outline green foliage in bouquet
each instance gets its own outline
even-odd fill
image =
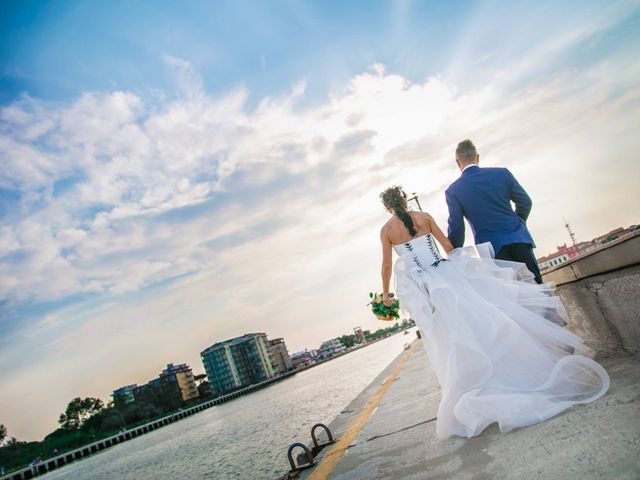
[[[390,306],[386,306],[383,301],[383,295],[381,294],[369,292],[369,296],[372,301],[367,305],[371,305],[372,312],[379,320],[390,321],[399,319],[399,301],[394,298],[393,302]],[[393,297],[393,294],[389,294],[390,297]]]

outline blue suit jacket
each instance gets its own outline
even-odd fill
[[[471,226],[476,244],[487,242],[492,244],[496,255],[503,246],[515,243],[526,243],[536,247],[525,223],[532,207],[531,199],[507,168],[484,168],[473,166],[466,169],[456,181],[450,185],[445,194],[449,211],[448,230],[448,237],[454,247],[460,247],[464,244],[465,228],[463,217],[467,219]],[[515,205],[515,212],[511,204],[512,200]]]

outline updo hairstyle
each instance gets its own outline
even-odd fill
[[[411,237],[415,237],[417,233],[415,226],[411,217],[408,212],[407,196],[400,186],[393,186],[388,188],[380,194],[380,197],[384,206],[394,212],[397,217],[401,220],[410,233]]]

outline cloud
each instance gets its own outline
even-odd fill
[[[129,93],[87,93],[68,106],[51,106],[28,97],[2,110],[4,152],[10,160],[2,179],[22,192],[24,213],[17,222],[4,226],[8,240],[4,253],[20,251],[0,264],[6,279],[0,291],[2,297],[14,302],[55,300],[77,292],[128,293],[163,280],[199,269],[203,264],[192,260],[199,246],[217,237],[219,229],[242,228],[245,222],[225,223],[223,210],[235,207],[244,212],[241,191],[227,197],[227,205],[216,207],[216,196],[233,188],[260,189],[288,177],[302,178],[318,166],[338,163],[338,157],[359,156],[352,164],[341,159],[336,172],[360,167],[364,153],[378,159],[383,155],[373,147],[377,130],[354,130],[348,125],[352,107],[364,112],[375,88],[401,93],[405,86],[398,77],[383,77],[380,73],[357,76],[347,92],[325,106],[298,114],[294,103],[304,92],[304,85],[297,85],[287,98],[265,98],[252,114],[245,113],[246,92],[239,90],[220,98],[204,97],[194,104],[194,97],[174,101],[162,106],[146,105],[141,98]],[[176,237],[172,224],[156,220],[163,213],[192,207],[201,203],[213,205],[210,214],[218,216],[218,227],[203,231],[204,218],[195,218],[197,234]],[[360,122],[382,131],[378,118],[387,111],[373,111]],[[175,58],[170,63],[187,68]],[[433,88],[420,86],[421,92]]]
[[[200,100],[205,96],[202,77],[192,66],[191,63],[180,58],[165,54],[163,58],[166,64],[173,69],[179,90],[188,101],[196,101]]]
[[[377,135],[375,131],[368,130],[364,131],[358,131],[344,135],[338,139],[334,146],[334,152],[336,155],[343,156],[357,155],[358,154],[363,155],[374,151],[374,147],[371,140]]]

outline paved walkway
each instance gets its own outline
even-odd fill
[[[309,480],[422,479],[534,479],[538,480],[597,479],[640,479],[640,362],[632,357],[609,358],[601,361],[611,376],[611,389],[603,398],[589,405],[575,407],[541,424],[502,434],[494,424],[479,436],[471,439],[451,438],[437,443],[435,437],[435,417],[440,397],[438,383],[429,365],[421,340],[413,343],[411,350],[398,358],[329,425],[339,439],[350,436],[348,443],[325,448],[317,459],[320,464],[300,477]]]

